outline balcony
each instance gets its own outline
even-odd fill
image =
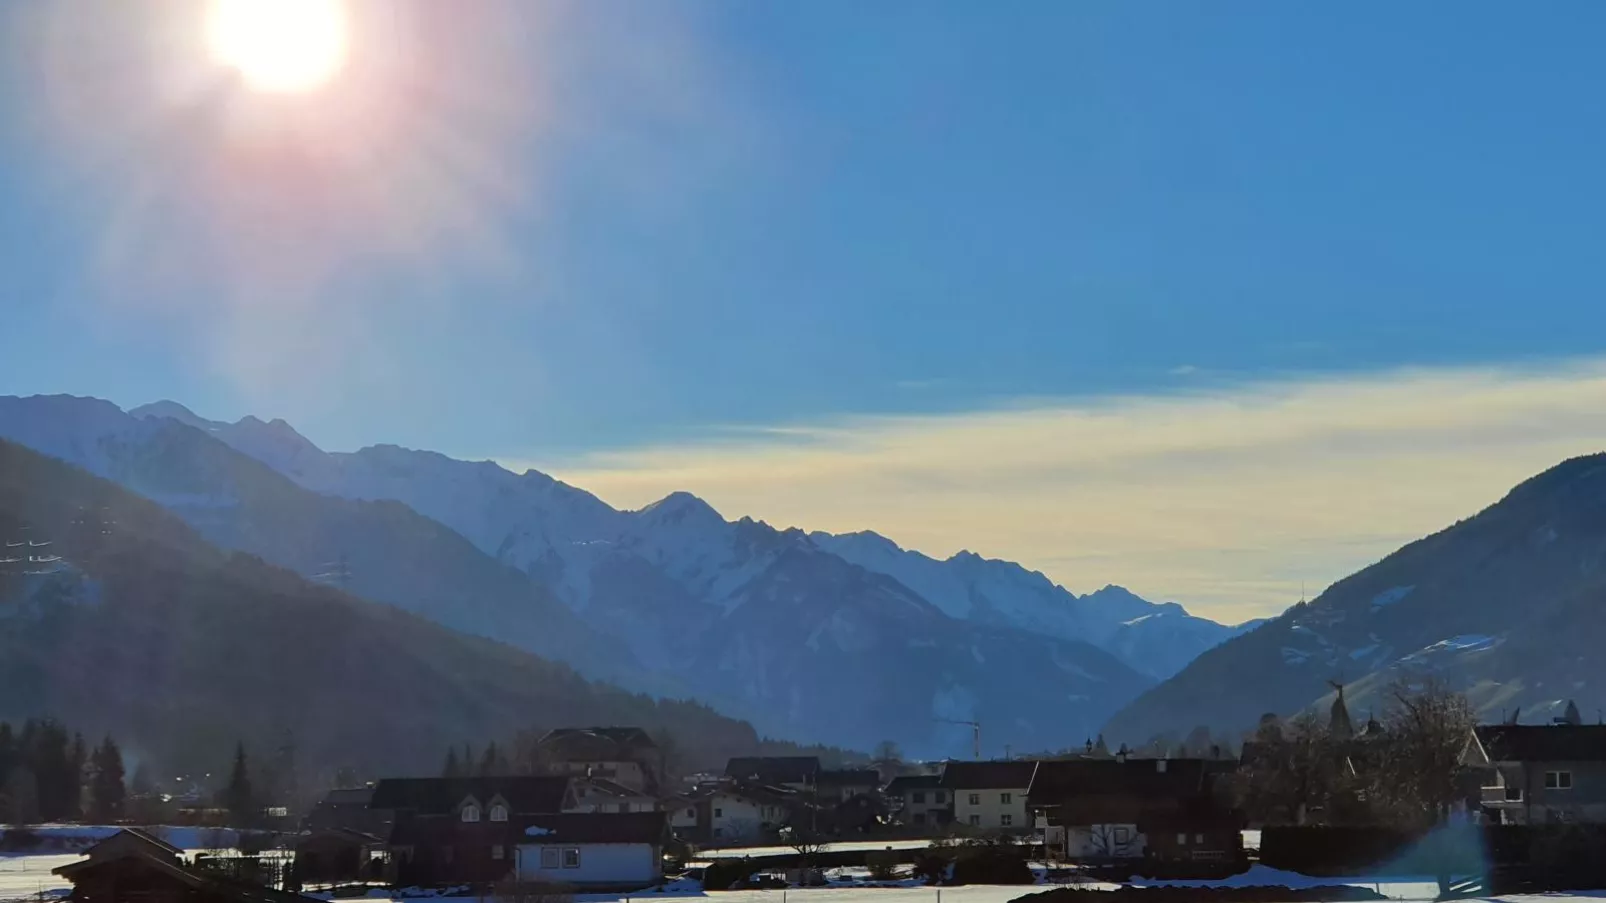
[[[1521,805],[1524,801],[1522,787],[1500,786],[1482,787],[1482,805],[1497,808]]]

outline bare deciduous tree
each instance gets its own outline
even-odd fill
[[[1307,824],[1316,810],[1327,810],[1335,796],[1345,791],[1348,777],[1344,752],[1318,716],[1307,712],[1282,725],[1264,727],[1257,736],[1253,752],[1237,776],[1238,795],[1245,809],[1269,821],[1291,824]]]
[[[1413,682],[1397,681],[1388,691],[1390,702],[1378,751],[1368,796],[1377,812],[1402,827],[1430,827],[1443,821],[1462,796],[1465,768],[1462,759],[1476,724],[1476,715],[1465,697],[1432,678]]]

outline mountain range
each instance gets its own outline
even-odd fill
[[[1490,507],[1433,535],[1407,545],[1249,633],[1207,651],[1173,677],[1146,691],[1109,721],[1108,736],[1134,742],[1201,724],[1247,730],[1265,713],[1291,714],[1332,701],[1334,684],[1343,684],[1350,711],[1360,718],[1389,706],[1392,685],[1432,677],[1466,693],[1485,720],[1547,720],[1574,699],[1582,711],[1598,717],[1606,702],[1606,618],[1606,454],[1571,459],[1519,485]]]
[[[433,773],[449,745],[509,738],[516,732],[577,723],[633,723],[672,737],[685,766],[706,767],[734,755],[796,753],[797,747],[762,741],[753,727],[694,703],[657,700],[584,679],[569,667],[310,581],[251,555],[219,549],[161,506],[68,464],[0,439],[0,536],[7,540],[0,556],[0,718],[61,717],[92,733],[115,732],[128,756],[172,774],[220,771],[240,740],[259,753],[294,738],[300,765],[327,778],[338,767],[352,767],[362,774]],[[32,556],[50,563],[17,566]]]
[[[909,551],[874,533],[835,535],[776,529],[751,518],[730,522],[690,493],[678,492],[638,511],[622,511],[544,474],[382,445],[351,453],[325,453],[282,421],[213,422],[168,401],[124,412],[106,401],[58,396],[0,399],[0,435],[118,482],[172,510],[208,539],[441,623],[570,663],[584,674],[657,695],[692,695],[774,734],[864,748],[891,738],[917,754],[944,755],[968,749],[968,729],[945,722],[980,720],[989,745],[1042,749],[1078,743],[1140,692],[1236,632],[1175,606],[1151,604],[1115,586],[1081,597],[1018,565],[962,552],[944,561]]]

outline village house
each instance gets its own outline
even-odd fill
[[[1218,792],[1215,779],[1223,772],[1220,763],[1201,759],[1124,759],[1081,758],[1041,762],[1035,767],[1028,793],[1028,806],[1051,851],[1068,860],[1096,861],[1143,858],[1171,861],[1228,862],[1242,859],[1242,818]]]
[[[786,788],[799,792],[815,790],[820,786],[822,769],[818,756],[796,756],[792,757],[737,757],[729,760],[725,772],[725,778],[736,782]]]
[[[578,778],[571,781],[572,803],[565,811],[575,813],[636,813],[657,811],[660,807],[657,798],[612,780],[601,778]]]
[[[1018,834],[1031,833],[1032,826],[1027,817],[1026,800],[1036,763],[1032,761],[954,761],[945,766],[939,787],[952,797],[954,824],[984,831]]]
[[[144,903],[309,903],[311,898],[230,879],[226,876],[187,866],[181,850],[145,832],[135,829],[127,829],[90,847],[84,859],[53,869],[52,873],[73,882],[73,889],[69,899],[81,903],[124,903],[129,900]]]
[[[486,885],[504,879],[512,869],[514,847],[523,841],[523,824],[530,816],[560,814],[575,805],[569,778],[554,776],[388,779],[378,782],[369,805],[394,813],[394,824],[387,844],[391,880],[404,885],[435,886],[459,884]]]
[[[848,802],[860,796],[872,797],[877,794],[881,784],[879,772],[873,769],[828,769],[819,771],[816,796],[820,804],[825,805]]]
[[[1550,725],[1484,725],[1476,728],[1464,755],[1464,762],[1482,775],[1481,807],[1489,820],[1501,824],[1606,823],[1606,726],[1561,723]]]
[[[698,841],[716,846],[734,846],[773,840],[789,822],[793,814],[803,806],[798,794],[789,788],[730,783],[706,789],[698,804],[698,831],[694,836]]]
[[[312,831],[296,836],[293,842],[293,862],[292,873],[297,887],[314,884],[331,884],[384,879],[386,872],[384,853],[387,844],[384,838],[348,828],[334,827]]]
[[[560,728],[549,732],[536,743],[536,758],[546,774],[606,779],[642,793],[655,794],[659,792],[662,778],[662,752],[644,729],[633,727],[595,727],[591,728]]]
[[[907,826],[933,828],[946,825],[953,820],[953,804],[949,792],[942,787],[942,774],[933,773],[921,775],[907,775],[894,778],[887,786],[884,791],[896,819]]]
[[[518,847],[515,876],[520,883],[533,882],[591,891],[631,892],[658,884],[662,878],[662,849],[667,836],[665,813],[659,812],[574,814],[570,813],[527,818]]]
[[[314,833],[335,830],[345,830],[363,833],[383,838],[388,837],[394,814],[385,810],[373,809],[370,805],[374,791],[372,787],[330,790],[314,807],[303,822],[303,830]]]

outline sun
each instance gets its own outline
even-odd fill
[[[337,75],[345,63],[347,51],[347,13],[343,0],[211,0],[206,23],[206,37],[209,50],[219,63],[238,70],[248,86],[257,91],[289,93],[308,92],[324,86]]]

